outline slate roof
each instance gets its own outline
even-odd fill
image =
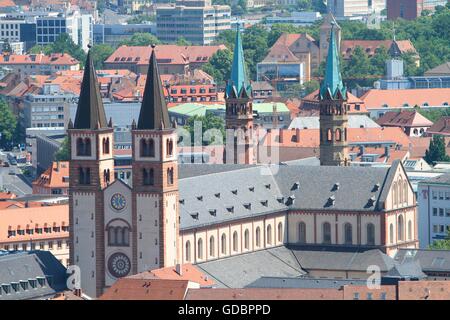
[[[387,274],[382,277],[386,278],[407,279],[423,279],[427,277],[427,275],[426,274],[422,272],[422,269],[419,262],[417,261],[404,261],[406,262],[400,264],[396,264]]]
[[[444,174],[431,178],[421,181],[421,183],[428,184],[437,184],[450,185],[450,173],[444,173]]]
[[[275,277],[262,277],[248,285],[247,288],[296,288],[309,289],[313,288],[318,289],[327,289],[331,288],[338,289],[345,285],[366,285],[367,280],[357,279],[325,279],[302,277],[297,278]]]
[[[237,255],[217,260],[201,263],[196,265],[201,271],[213,278],[217,288],[243,288],[257,280],[262,276],[291,277],[299,277],[305,274],[299,265],[295,257],[288,248],[282,246],[244,254]]]
[[[396,262],[400,263],[404,263],[410,261],[415,261],[419,262],[423,272],[438,272],[436,271],[449,272],[450,270],[450,250],[442,250],[420,249],[399,249],[395,257],[394,258]]]
[[[48,251],[9,252],[11,253],[0,254],[0,300],[45,299],[59,292],[66,290],[66,268]],[[37,285],[37,289],[31,289],[30,280],[36,280],[40,277],[43,278],[51,276],[50,285],[47,283],[43,286]],[[28,290],[24,290],[21,284],[21,281],[28,284]],[[11,284],[17,283],[19,289],[16,293]],[[4,287],[10,285],[10,294],[6,294]]]
[[[345,167],[290,165],[271,166],[219,165],[208,165],[196,164],[180,166],[179,194],[180,210],[180,230],[186,230],[229,221],[290,210],[351,211],[361,212],[365,211],[378,212],[382,209],[397,168],[402,164],[396,159],[390,167],[359,167],[355,166]],[[234,171],[230,176],[229,171]]]
[[[359,248],[328,246],[314,247],[316,246],[291,246],[292,252],[296,257],[302,269],[307,271],[310,270],[337,270],[360,271],[366,272],[368,267],[371,265],[376,265],[380,267],[381,272],[387,272],[395,265],[394,260],[382,252],[378,249],[367,250],[367,248]]]
[[[288,129],[297,129],[295,128],[302,129],[306,128],[309,129],[320,129],[319,116],[311,116],[307,117],[301,116],[293,119],[289,125]],[[363,115],[350,114],[348,117],[348,128],[378,128],[381,126],[374,122],[369,116]]]

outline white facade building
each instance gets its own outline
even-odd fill
[[[419,242],[420,248],[426,248],[436,240],[442,239],[447,236],[447,232],[450,228],[450,174],[446,173],[434,178],[420,182],[419,181],[418,187],[419,217]]]
[[[357,17],[366,17],[374,12],[380,13],[379,12],[386,8],[386,0],[329,0],[327,3],[327,7],[330,12],[338,19],[349,19]]]

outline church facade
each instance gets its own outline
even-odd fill
[[[138,121],[132,124],[133,153],[132,164],[132,186],[114,178],[113,147],[113,123],[106,119],[90,52],[87,59],[75,122],[70,121],[68,132],[71,149],[69,199],[71,235],[70,261],[81,268],[81,287],[89,296],[98,297],[119,278],[148,270],[177,265],[181,263],[200,263],[283,245],[309,245],[327,248],[346,247],[369,249],[377,248],[391,255],[401,248],[417,248],[417,223],[415,198],[402,164],[396,161],[390,168],[371,168],[340,166],[256,165],[244,140],[245,157],[231,164],[209,165],[177,163],[177,129],[175,123],[170,123],[159,76],[155,50],[152,51],[145,90]],[[252,129],[251,92],[244,69],[232,72],[227,95],[227,127]],[[327,84],[323,100],[330,101],[330,93],[342,92],[341,83],[332,81]],[[239,53],[233,68],[244,66],[243,56]],[[240,34],[235,47],[239,51]],[[340,71],[332,68],[332,73]]]

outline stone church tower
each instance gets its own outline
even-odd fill
[[[89,296],[98,297],[119,278],[160,267],[175,266],[178,262],[178,242],[179,228],[177,158],[176,151],[177,135],[169,120],[168,112],[162,89],[154,49],[150,61],[144,94],[138,122],[132,124],[132,142],[133,146],[132,163],[133,185],[129,186],[119,179],[114,180],[113,139],[112,121],[107,122],[90,51],[87,58],[76,116],[74,124],[70,121],[68,130],[71,151],[69,197],[69,218],[71,229],[71,242],[70,255],[71,263],[80,267],[81,288]]]
[[[326,74],[320,89],[320,161],[321,165],[336,166],[344,166],[348,165],[349,158],[348,153],[347,134],[348,122],[347,91],[343,84],[340,69],[339,55],[334,27],[331,27],[330,42],[327,59]]]
[[[132,157],[133,189],[132,195],[133,209],[132,228],[137,231],[133,234],[136,245],[133,249],[133,273],[162,267],[175,266],[178,261],[178,236],[179,232],[178,191],[177,138],[174,125],[170,123],[168,111],[162,89],[155,51],[153,46],[147,77],[138,123],[132,125],[132,133],[133,153]]]
[[[68,133],[70,144],[69,221],[71,228],[70,237],[71,243],[70,258],[71,264],[80,266],[82,288],[91,295],[96,296],[100,294],[105,282],[105,244],[104,217],[105,205],[103,195],[103,190],[114,181],[113,140],[113,130],[111,121],[107,123],[106,117],[92,60],[91,51],[87,56],[75,120],[72,124],[69,120]]]
[[[226,109],[225,127],[226,131],[226,140],[224,158],[224,163],[252,164],[256,163],[254,146],[253,141],[253,124],[252,89],[246,73],[245,62],[239,25],[238,24],[234,50],[231,77],[227,83],[225,95]]]

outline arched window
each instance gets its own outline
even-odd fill
[[[214,257],[215,255],[215,243],[214,236],[211,236],[209,240],[209,253],[211,257]]]
[[[233,250],[234,252],[238,252],[238,234],[235,230],[233,234]]]
[[[172,185],[174,182],[174,169],[172,168],[168,168],[167,171],[167,181],[168,185]]]
[[[393,205],[396,205],[397,203],[398,198],[397,197],[397,184],[396,181],[393,185],[393,196],[392,194],[393,201]]]
[[[351,245],[353,243],[352,238],[352,225],[350,223],[346,223],[344,226],[344,243],[347,245]]]
[[[261,236],[260,227],[257,227],[255,233],[255,237],[256,247],[260,247],[261,243]]]
[[[123,241],[123,235],[124,235],[122,231],[122,228],[120,227],[116,227],[115,230],[116,245],[122,245]]]
[[[403,202],[403,181],[401,177],[398,183],[398,196],[399,198],[398,203],[400,206]]]
[[[267,233],[266,238],[267,236],[266,243],[267,245],[271,245],[272,243],[272,229],[271,225],[268,225],[266,231],[267,229]]]
[[[124,227],[123,229],[122,227],[122,241],[123,239],[122,245],[125,246],[129,246],[129,233],[130,235],[128,227]]]
[[[392,222],[390,225],[389,235],[390,233],[390,242],[391,244],[394,243],[394,228]]]
[[[173,140],[171,139],[167,139],[166,142],[166,152],[167,156],[172,156],[173,152]]]
[[[367,229],[366,227],[367,235],[367,245],[375,245],[375,228],[374,224],[370,223],[368,224],[367,225]]]
[[[327,141],[332,141],[332,131],[333,130],[329,129],[327,131]]]
[[[77,156],[83,156],[85,153],[85,146],[84,142],[82,138],[78,138],[76,141],[76,144]]]
[[[247,251],[249,248],[249,231],[247,228],[244,233],[244,247]]]
[[[403,190],[404,198],[404,202],[407,203],[408,201],[408,183],[406,179],[404,182]]]
[[[227,253],[226,246],[226,235],[224,234],[222,234],[221,239],[221,252],[222,254],[226,254]]]
[[[323,234],[323,243],[326,244],[331,244],[331,227],[330,223],[326,222],[322,224]]]
[[[85,138],[84,141],[85,148],[84,155],[87,156],[91,156],[91,142],[90,138]]]
[[[306,224],[304,222],[300,222],[298,226],[298,242],[303,244],[306,243]]]
[[[113,227],[109,227],[108,230],[108,245],[111,246],[116,244],[115,229]]]
[[[146,185],[153,185],[154,183],[154,170],[153,168],[147,169],[144,168],[143,171],[143,184]]]
[[[341,141],[342,137],[341,136],[341,129],[337,128],[335,131],[335,140],[337,141]]]
[[[151,139],[146,139],[142,138],[140,141],[140,153],[141,157],[154,157],[155,155],[155,147],[154,140],[150,138]]]
[[[109,148],[110,145],[109,138],[103,138],[103,154],[108,154],[110,153]]]
[[[79,183],[82,185],[89,185],[90,183],[90,168],[81,168],[81,167],[78,169],[79,173]]]
[[[402,215],[399,215],[398,218],[398,239],[399,241],[403,241],[404,239],[404,220]]]
[[[185,260],[188,262],[192,261],[191,260],[191,246],[190,241],[187,241],[185,244]]]
[[[197,246],[197,258],[199,259],[203,259],[203,241],[200,237],[200,239],[198,239]]]
[[[410,219],[408,222],[408,240],[411,240],[412,238],[412,222]]]
[[[283,242],[283,227],[281,222],[280,221],[277,228],[278,234],[278,242]]]

